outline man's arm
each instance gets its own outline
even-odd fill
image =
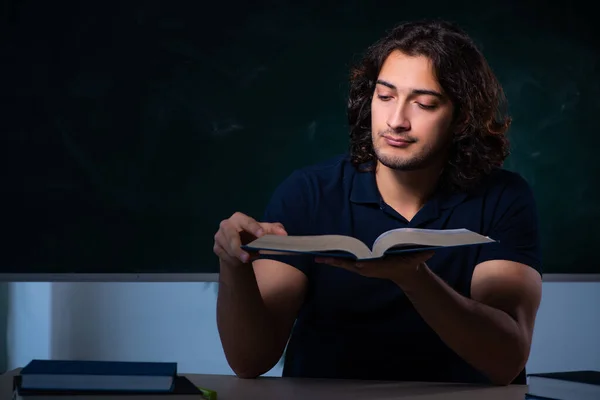
[[[221,267],[217,305],[217,324],[226,359],[237,376],[244,378],[254,378],[267,372],[279,361],[287,343],[295,319],[304,297],[307,283],[306,276],[295,268],[274,260],[256,260],[253,266],[234,266],[235,270],[225,265]]]
[[[486,234],[496,239],[498,243],[485,245],[479,250],[477,260],[472,273],[470,298],[461,295],[430,270],[424,262],[435,253],[421,252],[359,263],[338,259],[320,259],[316,261],[344,268],[368,277],[388,279],[396,283],[405,293],[421,316],[446,344],[467,362],[487,376],[495,384],[510,384],[523,369],[529,356],[534,322],[541,299],[541,281],[540,244],[535,203],[532,192],[525,181],[517,175],[510,175],[502,189],[493,214],[498,219],[490,223],[492,227]]]
[[[471,299],[460,295],[423,264],[411,278],[398,283],[411,301],[418,312],[447,345],[466,361],[486,375],[493,383],[501,385],[509,384],[523,369],[529,356],[535,318],[541,299],[541,276],[536,270],[520,263],[502,260],[491,260],[480,263],[474,270],[471,287]]]
[[[235,256],[231,262],[221,262],[219,293],[217,303],[217,324],[222,344],[228,363],[238,376],[246,378],[256,377],[268,371],[278,362],[282,355],[305,296],[311,265],[304,260],[288,256],[279,257],[275,260],[265,258],[256,260],[251,264],[240,265],[234,259],[240,256],[247,262],[241,248],[240,231],[244,237],[243,243],[247,243],[249,239],[239,226],[252,225],[254,229],[247,229],[246,233],[258,229],[258,222],[248,223],[248,217],[235,213],[233,218],[245,220],[245,224],[236,223],[232,228],[226,222],[217,235],[217,254],[223,255],[222,247]],[[260,224],[262,227],[274,229],[271,233],[300,235],[308,233],[311,212],[310,203],[310,188],[304,175],[297,171],[282,182],[274,192]],[[229,258],[220,256],[221,261]],[[259,236],[256,231],[254,237]]]

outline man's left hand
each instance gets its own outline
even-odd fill
[[[342,268],[359,274],[368,277],[387,279],[391,280],[400,285],[417,274],[419,267],[434,255],[434,251],[419,251],[417,252],[395,255],[387,255],[382,258],[373,260],[360,261],[342,258],[332,258],[316,257],[315,262],[331,265]]]

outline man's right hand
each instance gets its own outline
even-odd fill
[[[220,260],[230,265],[250,263],[256,255],[252,255],[241,249],[241,246],[246,244],[266,234],[288,235],[281,223],[261,223],[242,213],[236,212],[229,218],[222,221],[218,230],[214,237],[215,241],[213,250]]]

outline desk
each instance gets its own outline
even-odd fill
[[[249,380],[227,375],[183,374],[197,385],[218,391],[218,400],[378,400],[408,399],[431,400],[524,400],[527,386],[519,385],[514,385],[502,387],[492,387],[458,384],[403,382],[387,382],[307,379],[268,377],[263,377]],[[12,393],[12,376],[19,373],[16,369],[0,376],[0,400],[9,399]],[[176,400],[178,396],[163,396],[164,400]],[[125,400],[133,400],[130,396],[121,398]]]

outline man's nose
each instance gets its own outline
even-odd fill
[[[404,131],[410,129],[410,122],[407,116],[404,104],[399,104],[389,116],[387,122],[388,126],[395,131]]]

